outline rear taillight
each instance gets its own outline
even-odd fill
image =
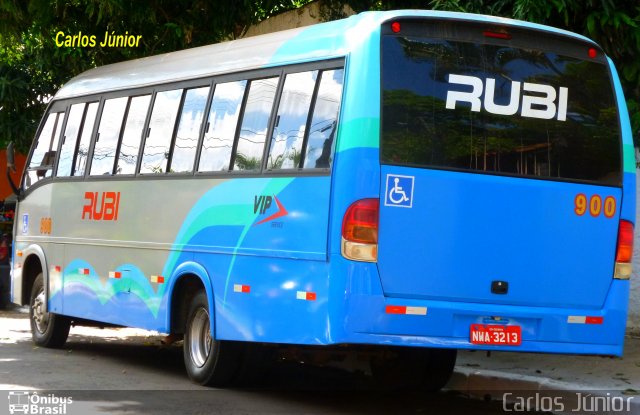
[[[355,202],[348,208],[343,218],[341,251],[343,256],[349,259],[360,261],[375,262],[377,258],[378,228],[379,206],[379,199],[363,199]]]
[[[619,279],[629,279],[632,271],[632,265],[631,265],[633,253],[634,227],[632,223],[622,219],[619,224],[619,228],[617,245],[615,271],[614,278]]]

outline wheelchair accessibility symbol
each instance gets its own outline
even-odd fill
[[[411,208],[412,204],[414,183],[414,176],[408,176],[388,174],[386,178],[385,206],[390,206]]]

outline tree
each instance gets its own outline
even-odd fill
[[[92,67],[167,52],[214,43],[240,36],[248,26],[280,12],[299,7],[311,0],[217,0],[213,2],[202,0],[155,0],[147,2],[132,0],[0,0],[0,112],[0,147],[4,148],[8,141],[14,140],[20,150],[27,151],[48,100],[60,86],[74,76]],[[57,38],[60,42],[66,35],[95,35],[99,41],[106,33],[141,35],[138,47],[117,48],[101,47],[61,47],[55,43],[59,32],[65,33]]]

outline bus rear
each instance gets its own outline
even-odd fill
[[[628,115],[615,70],[599,46],[587,39],[526,24],[511,25],[507,21],[457,20],[399,17],[383,23],[381,30],[381,88],[380,197],[376,207],[379,211],[377,257],[359,259],[376,260],[387,314],[384,332],[406,336],[423,336],[428,344],[449,347],[570,353],[621,354],[626,322],[635,212],[635,173]]]

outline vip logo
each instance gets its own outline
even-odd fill
[[[520,116],[543,119],[551,119],[555,118],[560,121],[566,121],[568,94],[568,88],[562,86],[557,90],[549,85],[512,81],[511,86],[511,91],[509,103],[505,105],[495,104],[495,79],[489,77],[484,81],[478,77],[454,74],[449,74],[448,83],[473,87],[471,92],[447,91],[446,109],[456,109],[456,102],[466,102],[471,104],[471,111],[479,112],[483,106],[486,111],[494,114],[507,115],[515,115],[520,108]],[[524,94],[524,92],[531,92],[537,95]],[[483,91],[484,96],[482,101]]]
[[[270,209],[274,200],[278,210],[274,213],[254,224],[256,226],[261,224],[287,215],[288,213],[282,204],[277,198],[276,196],[264,195],[254,195],[254,214],[258,213],[262,215],[266,214]]]
[[[100,194],[97,192],[85,192],[85,204],[82,211],[82,219],[95,220],[112,220],[116,221],[118,217],[120,196],[120,192],[103,192]]]
[[[259,210],[260,214],[264,214],[269,207],[271,206],[272,202],[272,197],[270,196],[262,196],[264,195],[259,196],[255,195],[257,196],[254,196],[254,214],[258,212]]]

